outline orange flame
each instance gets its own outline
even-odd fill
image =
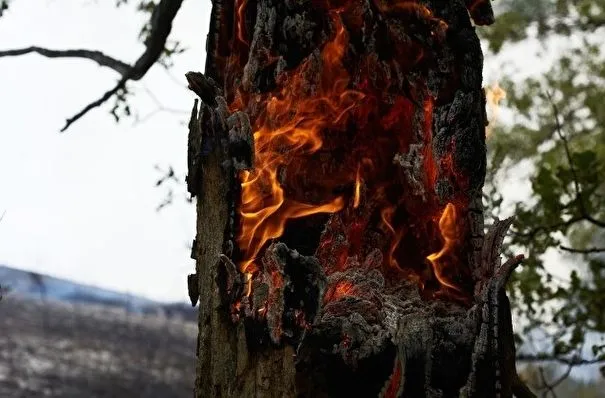
[[[490,137],[499,118],[500,108],[500,104],[501,100],[505,99],[507,94],[505,90],[497,82],[492,85],[492,87],[486,87],[486,99],[487,105],[491,115],[490,114],[489,123],[485,130],[486,137]]]
[[[248,0],[236,0],[237,18],[237,24],[236,22],[237,30],[237,36],[240,41],[245,44],[249,44],[248,43],[245,37],[244,26],[244,14],[246,5]]]
[[[419,85],[412,94],[422,103],[420,110],[408,97],[388,92],[391,76],[380,72],[380,63],[371,57],[363,58],[359,65],[343,66],[343,60],[349,60],[349,31],[354,37],[359,26],[350,21],[356,15],[350,0],[317,0],[317,4],[327,8],[332,21],[332,36],[322,47],[318,58],[315,52],[292,70],[281,71],[275,80],[277,87],[268,93],[249,93],[244,85],[236,87],[230,97],[230,111],[243,110],[251,116],[254,142],[254,169],[240,172],[241,194],[238,210],[240,216],[237,241],[241,254],[239,268],[246,276],[246,295],[250,295],[262,251],[269,241],[282,236],[289,220],[321,213],[335,213],[343,209],[347,199],[347,211],[342,212],[340,231],[346,235],[346,247],[332,252],[339,260],[325,263],[345,264],[348,257],[360,256],[365,248],[365,232],[381,228],[386,239],[381,266],[388,267],[389,274],[411,278],[425,288],[426,278],[433,278],[424,261],[425,252],[421,243],[436,241],[437,228],[424,228],[440,206],[434,195],[435,185],[444,172],[456,173],[452,155],[433,154],[433,116],[435,99]],[[449,275],[457,237],[456,208],[451,202],[443,210],[438,224],[443,243],[441,250],[426,257],[441,288],[460,292]],[[434,34],[445,32],[447,25],[433,16],[430,10],[415,0],[373,0],[381,11],[413,14],[431,20]],[[395,45],[393,58],[402,59],[403,73],[417,65],[426,50],[403,42]],[[235,0],[235,45],[241,42],[247,45],[245,17],[248,0]],[[392,169],[392,155],[407,152],[412,145],[420,154],[416,158],[424,167],[424,178],[417,179],[417,163],[408,162],[404,169]],[[424,184],[422,201],[409,197],[406,193],[411,184]],[[331,294],[336,298],[350,294],[354,286],[343,282]],[[324,152],[338,154],[323,163]],[[362,206],[362,183],[364,212],[350,210]],[[425,117],[422,125],[418,126],[419,117]],[[348,192],[344,198],[336,192]],[[346,29],[340,17],[347,21]],[[325,241],[320,246],[332,243]]]
[[[354,205],[353,205],[355,209],[359,207],[360,201],[361,182],[360,177],[360,165],[358,165],[356,175],[355,187],[354,198]]]
[[[344,207],[343,197],[339,197],[320,205],[303,203],[287,198],[281,185],[280,174],[293,159],[312,154],[321,148],[323,143],[321,133],[325,128],[335,128],[346,122],[348,112],[354,108],[363,97],[362,93],[346,89],[349,82],[347,74],[342,65],[342,58],[348,42],[348,36],[339,18],[333,15],[336,31],[334,39],[327,43],[322,50],[323,71],[320,84],[315,93],[305,95],[308,84],[304,79],[305,71],[309,66],[307,61],[288,77],[281,91],[267,100],[263,111],[254,123],[255,161],[255,169],[241,173],[241,201],[240,212],[242,224],[240,229],[239,244],[244,253],[244,259],[240,265],[243,272],[253,273],[257,268],[254,262],[265,243],[282,235],[287,220],[319,213],[332,213],[338,211]]]
[[[438,224],[444,243],[442,248],[438,253],[434,253],[426,257],[431,263],[436,277],[441,285],[460,292],[460,289],[443,275],[444,267],[440,262],[445,255],[451,252],[455,244],[458,233],[457,232],[457,221],[456,208],[452,203],[448,203],[445,208],[441,216]]]
[[[375,4],[379,8],[381,12],[399,11],[408,12],[412,12],[417,13],[419,17],[424,17],[422,18],[428,19],[432,17],[432,12],[428,8],[421,4],[419,4],[414,0],[374,0]]]
[[[394,228],[392,222],[392,218],[395,212],[395,207],[387,207],[382,209],[381,214],[382,221],[389,231],[393,236],[387,259],[389,265],[395,268],[399,266],[397,259],[395,257],[395,252],[403,236],[404,231],[402,228],[398,231]]]

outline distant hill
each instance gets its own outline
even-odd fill
[[[187,303],[163,303],[151,300],[143,297],[114,291],[93,286],[81,284],[76,282],[30,271],[13,268],[0,264],[0,285],[4,294],[8,294],[28,299],[41,299],[82,305],[91,304],[123,309],[133,313],[161,313],[169,317],[178,316],[193,321],[196,317],[197,311]]]
[[[182,398],[191,397],[195,378],[195,354],[197,325],[189,321],[152,314],[138,314],[103,305],[91,304],[82,305],[58,301],[29,299],[8,293],[0,302],[0,398],[79,398],[83,397],[98,398]]]

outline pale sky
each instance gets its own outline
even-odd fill
[[[184,72],[203,69],[205,40],[209,22],[210,0],[186,0],[176,19],[171,39],[180,40],[189,51],[175,58],[175,66],[168,72],[156,64],[143,80],[130,85],[135,94],[131,103],[144,122],[127,119],[117,125],[108,113],[111,103],[91,112],[63,134],[57,133],[66,119],[113,86],[118,77],[113,71],[101,68],[91,61],[70,59],[47,59],[36,54],[0,59],[0,212],[7,212],[0,224],[0,263],[160,300],[186,300],[185,276],[194,269],[187,245],[195,235],[194,207],[184,202],[184,186],[176,186],[174,204],[157,213],[155,209],[167,191],[153,185],[161,175],[154,167],[172,165],[181,175],[186,172],[186,122],[194,95],[184,88]],[[143,48],[137,37],[145,17],[126,7],[116,9],[114,1],[81,0],[32,2],[27,0],[15,0],[0,21],[0,50],[36,45],[56,49],[82,48],[97,49],[129,63],[139,57]],[[486,85],[511,73],[521,77],[544,70],[546,64],[531,56],[540,46],[534,41],[512,49],[497,57],[486,57]],[[513,186],[522,188],[507,189],[507,200],[523,199],[527,194],[527,173],[520,169]],[[185,113],[159,112],[149,117],[158,107],[153,96],[165,106]]]
[[[36,54],[0,59],[0,213],[7,211],[0,225],[0,264],[37,271],[86,283],[141,295],[154,299],[185,301],[187,296],[185,278],[194,268],[187,246],[195,235],[194,207],[185,203],[185,192],[175,192],[175,204],[157,213],[154,208],[165,198],[166,190],[153,186],[161,174],[153,166],[173,165],[180,174],[186,172],[186,122],[194,97],[185,87],[184,72],[203,69],[205,54],[203,50],[209,22],[210,0],[185,1],[176,19],[171,37],[182,41],[189,51],[178,57],[169,75],[161,66],[154,66],[144,79],[131,85],[134,90],[133,108],[144,117],[158,108],[147,89],[166,107],[182,110],[184,114],[160,112],[135,126],[132,118],[116,124],[109,112],[111,104],[93,111],[62,134],[58,133],[65,119],[115,85],[118,77],[113,71],[100,68],[92,61],[68,59],[46,59]],[[144,49],[137,36],[144,19],[131,8],[115,9],[115,1],[47,1],[15,0],[0,21],[0,50],[35,45],[58,49],[79,48],[97,49],[128,62],[135,60]]]

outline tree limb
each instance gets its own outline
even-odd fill
[[[563,222],[552,224],[548,226],[538,226],[524,233],[517,232],[513,232],[513,234],[519,237],[530,239],[534,239],[535,235],[541,232],[546,232],[546,233],[550,232],[554,229],[556,229],[568,227],[580,221],[585,219],[582,217],[575,217]]]
[[[572,253],[588,254],[601,253],[605,252],[605,248],[596,248],[596,247],[584,249],[576,249],[560,245],[559,247],[561,250],[566,251]]]
[[[91,110],[103,104],[126,86],[129,80],[140,80],[158,60],[164,51],[167,39],[172,29],[172,22],[181,6],[183,0],[161,0],[155,7],[152,13],[149,24],[149,34],[145,42],[145,52],[131,65],[106,55],[102,52],[89,50],[52,50],[34,46],[22,49],[0,51],[0,56],[16,56],[34,52],[50,58],[61,58],[70,57],[91,59],[101,66],[108,67],[120,74],[121,78],[116,85],[96,100],[90,103],[72,117],[68,118],[61,132],[65,131],[75,122],[84,116]]]
[[[119,80],[115,87],[108,91],[104,93],[101,97],[85,106],[84,108],[72,117],[67,119],[65,125],[59,132],[63,132],[67,130],[74,122],[78,120],[91,110],[101,105],[108,100],[120,90],[124,88],[126,83],[128,79],[123,77],[123,78]]]
[[[55,50],[34,46],[30,47],[10,50],[0,51],[0,57],[5,57],[18,56],[32,53],[36,53],[49,58],[80,58],[89,59],[104,67],[109,67],[118,73],[123,76],[127,74],[132,66],[105,54],[99,51],[93,51],[84,49],[64,50]]]

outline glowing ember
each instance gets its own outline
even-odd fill
[[[486,99],[488,108],[490,112],[489,123],[486,129],[486,137],[490,137],[498,120],[500,111],[500,104],[501,100],[505,99],[507,94],[505,90],[499,86],[497,82],[492,85],[492,87],[486,87]]]

